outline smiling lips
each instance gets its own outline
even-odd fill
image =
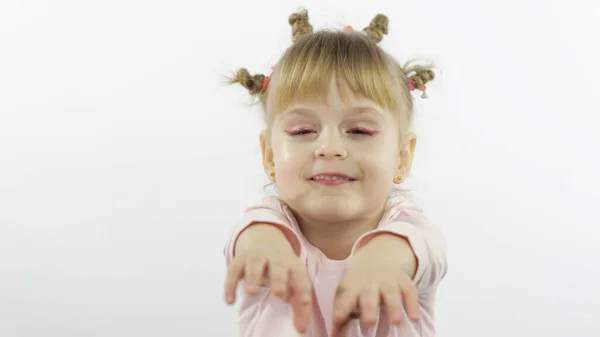
[[[356,180],[356,179],[342,173],[334,172],[324,172],[316,175],[309,179],[313,182],[327,186],[336,186],[344,184],[350,183]]]

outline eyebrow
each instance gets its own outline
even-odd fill
[[[303,107],[293,107],[295,108],[288,109],[282,112],[284,113],[281,114],[291,114],[308,115],[315,112],[314,110]]]
[[[352,112],[356,114],[369,113],[373,113],[380,114],[382,113],[381,109],[371,106],[358,106],[352,108]]]
[[[370,106],[355,106],[351,108],[350,107],[349,111],[354,114],[375,113],[379,115],[383,112],[376,107]],[[284,111],[283,114],[292,114],[307,115],[314,114],[316,111],[313,109],[299,106],[301,107],[294,107]]]

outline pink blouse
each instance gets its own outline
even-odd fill
[[[377,322],[373,327],[362,326],[359,320],[352,320],[349,324],[348,337],[435,337],[435,321],[434,309],[437,286],[446,274],[447,265],[444,239],[438,229],[431,225],[420,208],[403,198],[397,198],[389,201],[389,205],[377,228],[361,236],[355,243],[349,258],[376,233],[384,232],[399,235],[407,239],[416,255],[418,264],[414,279],[419,295],[421,310],[420,318],[416,321],[409,319],[406,314],[402,323],[397,326],[389,324],[385,310],[380,310]],[[248,226],[254,223],[268,223],[277,225],[295,242],[291,242],[305,264],[313,285],[313,305],[312,316],[305,337],[328,337],[332,327],[333,308],[335,291],[344,273],[348,259],[342,261],[330,260],[318,249],[310,244],[304,237],[290,210],[276,196],[271,196],[248,208],[240,221],[234,228],[224,250],[227,264],[232,261],[234,245],[239,234]],[[245,337],[284,337],[301,336],[295,329],[293,323],[293,313],[290,305],[271,293],[268,288],[263,288],[257,296],[248,296],[244,293],[239,297],[241,304],[239,315],[238,335]]]

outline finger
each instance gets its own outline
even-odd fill
[[[339,330],[350,318],[350,314],[354,311],[358,311],[358,297],[356,292],[348,290],[344,285],[340,285],[336,291],[336,294],[334,302],[334,309],[333,326]]]
[[[292,294],[290,298],[290,303],[293,309],[295,318],[294,318],[296,329],[302,333],[306,331],[309,321],[312,309],[313,296],[312,285],[308,276],[302,265],[299,264],[290,269],[289,282]]]
[[[282,300],[291,304],[291,297],[293,294],[293,289],[288,285],[287,284],[287,288],[284,292],[280,297]],[[296,308],[293,306],[292,304],[292,308]]]
[[[347,320],[346,322],[341,325],[338,326],[333,328],[331,337],[347,337],[348,335],[349,326],[351,321],[352,320]]]
[[[263,279],[265,274],[265,269],[267,262],[266,258],[257,256],[253,256],[248,258],[246,264],[245,263],[244,279],[246,286],[246,291],[248,295],[254,295],[258,294]]]
[[[225,285],[225,299],[228,304],[233,304],[235,301],[236,292],[238,283],[241,278],[242,278],[243,274],[243,261],[239,259],[235,260],[229,265],[226,278]]]
[[[289,269],[289,280],[288,282],[290,286],[294,291],[294,293],[298,293],[302,299],[306,302],[311,302],[312,298],[312,284],[310,278],[309,278],[305,268],[302,264],[298,263]]]
[[[332,331],[332,337],[346,337],[348,333],[349,327],[352,321],[360,319],[360,312],[357,303],[350,311],[347,318],[343,320],[333,324]],[[358,301],[355,302],[358,303]]]
[[[375,324],[377,320],[379,306],[381,297],[380,293],[379,288],[373,287],[365,290],[360,294],[359,299],[359,304],[361,315],[361,322],[366,325],[371,326]]]
[[[292,293],[289,299],[289,302],[293,309],[294,313],[294,325],[296,329],[299,333],[305,333],[308,327],[312,309],[312,299],[307,301],[303,296],[297,293],[293,293],[292,289]]]
[[[406,282],[401,288],[403,299],[408,317],[413,320],[417,320],[420,315],[420,307],[418,295],[418,292],[415,286],[412,282]]]
[[[385,284],[381,286],[382,303],[385,307],[387,311],[390,321],[391,325],[397,325],[401,323],[403,316],[403,311],[401,290],[397,285],[391,284]]]
[[[268,278],[270,287],[273,294],[280,297],[286,297],[288,290],[288,271],[282,260],[274,260],[269,263],[268,270]]]

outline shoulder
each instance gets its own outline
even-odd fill
[[[284,224],[295,229],[298,227],[297,222],[292,212],[283,201],[276,196],[268,196],[250,205],[245,209],[242,221],[244,223],[260,222]]]
[[[266,209],[282,213],[286,213],[288,210],[286,206],[277,196],[272,195],[263,198],[251,204],[246,208],[245,212],[249,212],[257,210],[264,210]]]
[[[423,208],[413,201],[408,199],[409,198],[399,195],[393,196],[388,199],[386,212],[384,216],[384,219],[391,221],[404,217],[409,216],[419,216],[424,217],[424,212]]]

